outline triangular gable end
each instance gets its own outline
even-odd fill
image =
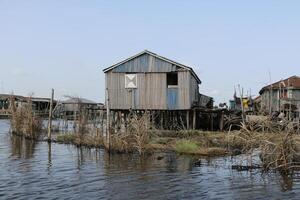
[[[146,50],[136,55],[122,61],[110,67],[103,70],[105,74],[108,71],[125,73],[125,72],[129,73],[148,72],[167,72],[178,71],[178,68],[181,68],[183,70],[189,70],[195,78],[200,85],[201,81],[195,73],[192,68],[186,66],[171,60],[158,55],[149,51]]]

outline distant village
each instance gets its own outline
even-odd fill
[[[263,87],[255,97],[251,96],[246,96],[237,88],[233,93],[233,98],[229,102],[218,105],[214,105],[213,98],[201,93],[199,86],[202,82],[191,66],[184,65],[149,51],[145,50],[131,57],[104,69],[105,77],[106,98],[105,102],[101,103],[82,98],[69,97],[63,101],[54,100],[53,105],[53,113],[56,118],[64,118],[71,119],[78,111],[79,105],[84,105],[89,111],[90,118],[98,117],[105,112],[110,112],[114,120],[118,120],[118,116],[127,114],[130,112],[143,112],[147,111],[156,116],[156,123],[163,129],[168,129],[173,128],[166,124],[171,121],[171,122],[178,125],[182,128],[189,129],[223,130],[229,127],[228,116],[232,115],[239,116],[268,116],[274,118],[283,118],[289,120],[299,120],[300,104],[300,77],[296,76],[292,76],[283,80],[279,80],[275,82]],[[9,118],[11,105],[13,101],[16,107],[30,103],[35,114],[48,117],[50,108],[50,98],[38,97],[26,97],[13,94],[0,94],[0,118]]]

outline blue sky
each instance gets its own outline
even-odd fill
[[[182,63],[193,67],[199,76],[203,83],[200,87],[200,92],[214,97],[216,102],[227,101],[232,97],[234,85],[240,84],[253,94],[257,94],[260,88],[269,83],[269,70],[273,81],[295,75],[300,75],[300,1],[282,1],[254,0],[250,1],[196,0],[183,1],[171,0],[132,1],[120,0],[93,1],[59,0],[46,1],[0,0],[0,92],[4,92],[25,95],[33,93],[37,96],[50,96],[50,89],[55,88],[57,98],[67,95],[79,96],[102,102],[104,101],[104,76],[102,69],[146,49]]]

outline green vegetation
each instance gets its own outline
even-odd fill
[[[199,146],[194,142],[187,140],[178,140],[180,141],[176,142],[175,149],[176,152],[182,154],[186,153],[189,154],[196,154],[198,152],[199,148]]]

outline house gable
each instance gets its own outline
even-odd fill
[[[151,52],[146,50],[136,55],[118,63],[110,67],[103,70],[105,73],[110,71],[116,73],[145,73],[149,72],[156,73],[164,73],[178,71],[190,71],[200,85],[201,81],[195,73],[192,68],[186,66],[171,60],[163,57]]]

